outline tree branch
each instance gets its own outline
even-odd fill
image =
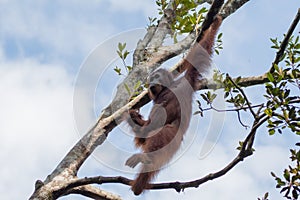
[[[148,26],[147,32],[144,37],[143,39],[138,41],[137,46],[133,54],[133,66],[136,66],[141,63],[140,62],[144,61],[146,54],[145,50],[147,46],[152,39],[157,28],[157,26],[150,26],[149,28]]]
[[[239,86],[242,87],[247,87],[251,86],[260,85],[269,82],[269,81],[266,74],[263,75],[255,76],[244,77],[240,78],[239,82]],[[225,86],[218,84],[220,83],[212,82],[211,82],[204,78],[204,79],[199,80],[197,84],[197,90],[214,89],[212,90],[221,89]],[[135,98],[136,102],[133,106],[134,109],[137,109],[141,107],[150,102],[150,98],[148,97],[147,92],[143,92],[145,93],[139,95]],[[300,78],[300,74],[296,74],[298,75],[294,78]],[[238,78],[233,78],[233,81],[236,81],[237,79]]]
[[[126,90],[124,90],[124,84],[128,84],[128,87],[133,87],[139,78],[143,83],[150,70],[155,69],[168,59],[176,55],[171,54],[162,50],[154,53],[152,55],[147,61],[137,62],[138,64],[125,79],[118,87],[117,94],[109,106],[104,110],[96,123],[77,143],[68,153],[51,174],[47,177],[45,181],[39,181],[35,190],[30,198],[32,200],[49,199],[54,199],[53,194],[60,194],[54,198],[58,198],[61,193],[56,193],[63,188],[67,188],[71,184],[77,179],[76,175],[82,165],[95,149],[98,146],[102,144],[111,130],[118,125],[117,121],[122,121],[123,113],[126,113],[128,109],[136,105],[142,105],[139,100],[145,99],[147,92],[144,92],[132,101],[128,102],[129,96]],[[79,188],[75,187],[67,190],[69,192],[87,195],[97,194],[97,192],[91,192],[92,189],[83,187]],[[156,29],[154,34],[150,33],[149,34],[144,41],[147,46],[156,46],[155,43],[152,39],[156,37],[157,31]],[[167,24],[162,24],[162,26],[167,26]],[[168,22],[169,18],[165,20]]]
[[[117,195],[112,194],[106,191],[104,191],[98,188],[94,187],[90,185],[83,185],[85,186],[74,187],[67,191],[65,193],[58,196],[65,196],[71,194],[79,194],[93,199],[100,200],[121,200],[121,197]]]
[[[300,8],[299,8],[297,13],[292,23],[289,28],[287,33],[286,33],[284,38],[277,53],[274,61],[270,70],[271,74],[275,70],[274,65],[278,65],[278,64],[283,56],[284,54],[284,52],[289,42],[290,38],[296,27],[300,19]]]
[[[175,11],[177,7],[175,0],[170,0],[167,7],[164,11],[164,14],[162,18],[160,19],[155,32],[151,41],[150,41],[148,46],[149,50],[149,51],[154,52],[158,47],[162,46],[162,44],[166,36],[166,35],[170,33],[171,27],[170,25],[172,24],[176,17],[175,15]]]
[[[103,109],[100,119],[104,119],[104,118],[109,116],[127,103],[130,97],[124,86],[126,84],[129,88],[133,88],[138,81],[145,82],[146,78],[150,72],[158,68],[161,64],[170,59],[182,53],[191,47],[195,37],[195,33],[189,34],[183,41],[171,46],[167,46],[159,47],[156,45],[161,44],[166,35],[168,26],[166,23],[170,23],[171,18],[173,11],[177,8],[172,7],[175,1],[170,1],[167,8],[164,16],[159,20],[160,24],[153,35],[145,48],[149,54],[148,59],[142,62],[134,61],[139,65],[134,66],[132,71],[128,75],[121,84],[118,85],[116,95],[112,101],[110,105]],[[226,6],[223,6],[222,10],[226,11],[226,15],[222,15],[223,18],[231,14],[248,1],[232,0],[228,3],[227,1]],[[235,1],[240,2],[235,4]],[[161,25],[160,31],[158,30]],[[215,1],[218,2],[218,0]],[[230,11],[227,10],[230,9]]]
[[[233,168],[239,163],[243,161],[247,157],[253,154],[252,148],[255,134],[256,134],[257,130],[269,117],[265,117],[260,119],[260,120],[256,118],[253,123],[251,130],[243,142],[243,144],[239,153],[231,162],[222,169],[214,173],[209,174],[199,179],[191,181],[185,182],[178,182],[158,183],[148,184],[150,185],[146,188],[150,190],[165,189],[174,189],[178,192],[180,192],[187,188],[195,187],[196,188],[202,184],[208,181],[213,180],[222,176],[229,172]],[[98,176],[96,177],[91,177],[87,178],[79,179],[71,185],[69,186],[70,188],[75,187],[82,185],[94,184],[113,183],[120,183],[126,185],[130,185],[132,180],[125,177],[120,176],[116,177],[108,177]]]
[[[250,0],[228,0],[224,5],[222,9],[221,10],[220,15],[221,15],[223,19],[227,18],[227,17],[235,12],[246,3]]]
[[[202,25],[201,31],[199,33],[197,37],[196,41],[198,44],[201,40],[205,31],[208,29],[213,22],[214,21],[214,17],[218,14],[224,2],[224,0],[215,0],[211,5],[211,6]]]
[[[239,163],[245,159],[253,154],[253,149],[254,139],[258,128],[262,126],[270,117],[264,113],[259,116],[262,108],[266,106],[262,105],[259,105],[260,107],[255,114],[254,121],[252,125],[251,130],[242,143],[242,145],[238,154],[234,159],[223,168],[217,172],[211,173],[199,179],[194,180],[186,182],[181,182],[175,181],[177,182],[157,183],[149,184],[149,187],[147,189],[151,190],[166,189],[174,189],[178,192],[180,192],[187,188],[191,188],[192,187],[196,188],[208,181],[213,180],[225,175]],[[130,186],[132,180],[122,176],[112,177],[97,176],[95,177],[91,177],[79,179],[75,180],[67,186],[64,190],[69,190],[73,191],[72,188],[76,188],[87,185],[94,184],[98,184],[100,185],[106,183],[118,183]],[[294,100],[290,103],[300,103],[299,99]]]
[[[235,82],[236,81],[233,81],[231,77],[227,74],[226,76],[235,87],[243,96],[246,102],[251,113],[254,118],[256,117],[256,115],[253,110],[251,106],[251,104],[242,88],[238,86]]]

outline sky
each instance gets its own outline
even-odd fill
[[[149,0],[139,1],[130,0],[52,1],[47,0],[33,1],[0,0],[0,93],[0,158],[2,162],[0,169],[0,199],[28,199],[34,188],[34,184],[37,179],[43,180],[57,165],[68,151],[97,119],[102,109],[111,101],[118,85],[124,77],[116,75],[112,68],[123,65],[117,59],[116,51],[118,42],[126,42],[128,50],[133,50],[138,39],[142,38],[148,23],[148,16],[157,16],[157,9],[154,2]],[[236,76],[262,75],[270,66],[275,56],[275,51],[270,48],[271,44],[269,38],[282,38],[294,17],[300,4],[298,0],[262,0],[249,2],[224,21],[220,30],[223,34],[223,50],[220,55],[213,57],[214,64],[220,71]],[[288,163],[289,150],[299,139],[291,133],[281,135],[269,136],[265,128],[261,128],[257,136],[254,155],[237,166],[225,176],[196,188],[190,188],[179,194],[172,190],[149,191],[136,198],[131,192],[128,186],[107,184],[100,187],[128,199],[237,199],[251,200],[262,196],[266,192],[270,192],[270,199],[283,199],[275,187],[275,182],[269,173],[273,171],[279,175]],[[244,138],[248,130],[239,125],[235,114],[205,113],[204,118],[193,117],[190,128],[181,148],[172,161],[157,177],[155,181],[188,181],[218,170],[232,160],[237,153],[238,141]],[[120,175],[133,178],[136,171],[124,166],[126,159],[135,151],[128,126],[122,122],[109,136],[106,142],[88,159],[79,172],[80,177],[101,175],[110,176]],[[247,90],[254,102],[262,102],[263,87],[252,87]],[[84,197],[71,195],[61,199],[87,199]],[[252,123],[247,114],[242,116],[245,123]],[[151,104],[141,110],[146,113]],[[222,108],[222,99],[217,101]],[[299,35],[299,24],[296,30]]]

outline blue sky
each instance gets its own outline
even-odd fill
[[[89,126],[94,123],[98,114],[110,101],[117,85],[123,79],[113,72],[112,68],[117,64],[115,51],[117,42],[127,42],[131,51],[148,22],[148,16],[156,16],[156,7],[154,1],[115,0],[69,1],[32,1],[0,0],[0,90],[1,94],[0,103],[0,159],[4,162],[0,169],[0,187],[1,199],[27,199],[32,192],[35,180],[45,178],[54,168]],[[263,0],[259,1],[250,1],[234,14],[225,20],[222,26],[224,49],[219,56],[214,56],[214,64],[223,72],[227,72],[235,76],[260,75],[268,69],[275,56],[275,51],[271,49],[270,37],[282,38],[294,17],[300,4],[298,0]],[[270,171],[280,173],[288,161],[288,148],[292,146],[298,138],[290,134],[269,137],[263,128],[257,138],[254,156],[245,160],[226,176],[206,184],[197,189],[187,189],[184,193],[178,194],[173,191],[155,191],[147,192],[141,197],[134,197],[127,186],[117,185],[104,185],[103,188],[120,195],[125,199],[151,199],[155,198],[170,199],[255,199],[269,190],[272,199],[280,199],[281,195],[275,189],[275,183],[270,175]],[[172,163],[159,174],[157,181],[191,180],[221,168],[237,154],[235,147],[248,131],[239,126],[235,114],[215,115],[207,113],[204,118],[193,117],[190,129],[180,151]],[[134,176],[133,170],[126,168],[123,164],[134,150],[128,128],[124,123],[111,133],[106,141],[85,164],[80,172],[80,176],[99,175],[122,175],[130,177]],[[199,157],[206,134],[211,134],[219,139],[214,149],[204,158]],[[260,86],[247,89],[253,101],[262,101]],[[216,127],[215,120],[225,125],[221,131]],[[250,122],[246,114],[243,120]],[[74,199],[73,195],[62,199]],[[150,105],[144,109],[146,113]],[[75,199],[85,199],[83,196]],[[299,25],[295,30],[299,32]]]

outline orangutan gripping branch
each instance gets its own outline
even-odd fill
[[[179,148],[184,135],[189,125],[192,111],[192,104],[193,94],[196,88],[196,84],[200,74],[207,70],[210,66],[214,42],[218,29],[222,21],[221,17],[217,16],[209,29],[206,30],[201,41],[194,46],[185,59],[184,66],[186,70],[185,76],[177,80],[174,79],[171,73],[163,69],[160,69],[151,74],[149,80],[149,97],[153,100],[154,104],[148,120],[143,120],[143,118],[136,110],[129,110],[130,117],[127,121],[135,134],[135,144],[143,150],[143,153],[135,154],[126,161],[126,165],[133,168],[140,163],[142,164],[141,170],[137,177],[132,183],[132,189],[135,195],[141,194],[155,175],[159,172],[160,168],[170,160]]]

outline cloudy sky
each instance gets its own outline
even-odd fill
[[[35,181],[39,179],[43,180],[52,171],[67,152],[93,123],[101,111],[110,101],[117,85],[123,78],[113,73],[113,67],[120,64],[116,59],[116,47],[118,42],[127,42],[129,50],[133,50],[137,40],[144,35],[149,16],[156,16],[156,7],[154,1],[147,0],[141,1],[128,0],[54,1],[45,0],[33,1],[0,0],[0,154],[2,164],[0,168],[0,199],[27,199],[33,191]],[[224,49],[219,56],[214,56],[214,64],[223,72],[227,72],[234,76],[260,75],[268,69],[275,55],[274,50],[270,49],[271,44],[269,38],[281,38],[288,28],[299,7],[299,0],[261,0],[249,2],[234,14],[225,20],[220,30],[223,34]],[[189,189],[179,194],[171,190],[146,192],[142,197],[134,197],[127,186],[117,185],[104,185],[102,188],[120,195],[125,199],[234,199],[256,199],[267,191],[271,192],[271,199],[281,199],[281,195],[275,189],[275,183],[270,175],[270,170],[279,174],[287,165],[289,150],[298,138],[290,134],[268,136],[263,127],[259,132],[255,146],[256,152],[224,177],[206,184],[196,189]],[[238,124],[235,114],[225,114],[207,113],[204,118],[193,117],[190,130],[179,153],[171,164],[159,174],[156,181],[186,181],[201,177],[222,167],[237,154],[235,148],[248,131]],[[112,132],[108,139],[85,164],[79,174],[81,176],[108,175],[121,175],[134,178],[134,171],[124,166],[124,162],[134,150],[126,124],[122,124]],[[248,89],[253,101],[258,102],[262,101],[262,86]],[[86,198],[70,196],[62,199],[84,199]],[[250,124],[250,119],[246,114],[243,119]]]

